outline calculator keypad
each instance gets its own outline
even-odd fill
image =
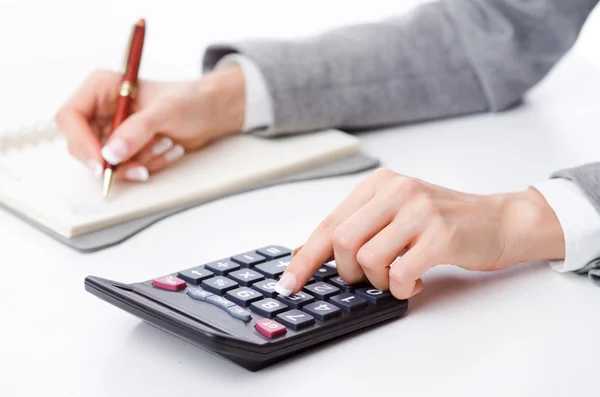
[[[287,334],[287,330],[300,331],[310,328],[318,324],[326,324],[340,317],[351,315],[371,306],[395,299],[389,291],[381,291],[366,283],[355,285],[348,284],[338,275],[334,262],[323,264],[313,275],[301,291],[294,295],[287,297],[276,293],[274,288],[278,280],[291,261],[291,250],[280,246],[269,246],[182,271],[174,275],[169,275],[152,280],[153,287],[177,293],[185,293],[194,304],[207,303],[228,313],[232,318],[247,323],[255,319],[254,329],[267,338],[272,339]]]

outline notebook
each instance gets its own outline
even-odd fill
[[[115,226],[185,208],[239,192],[245,191],[314,170],[359,156],[359,140],[355,136],[333,129],[274,138],[266,138],[245,134],[224,138],[196,151],[189,153],[168,168],[151,176],[149,181],[142,183],[115,182],[108,199],[101,197],[101,181],[68,153],[66,137],[54,124],[38,125],[13,133],[0,134],[0,203],[18,215],[64,241],[104,230],[114,230]],[[359,169],[372,168],[377,162],[363,161]],[[337,168],[337,175],[354,167]]]

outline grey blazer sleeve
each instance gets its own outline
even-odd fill
[[[274,123],[265,136],[334,127],[349,130],[420,121],[486,111],[502,111],[519,102],[524,93],[543,78],[554,65],[573,45],[587,17],[599,0],[441,0],[436,2],[423,4],[407,14],[373,23],[359,24],[331,30],[309,37],[293,40],[250,40],[238,43],[213,44],[208,48],[203,59],[203,71],[209,71],[221,57],[231,52],[238,52],[252,59],[262,72],[273,100]]]

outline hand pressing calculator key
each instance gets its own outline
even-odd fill
[[[224,357],[251,371],[256,371],[333,339],[404,315],[409,301],[396,299],[389,291],[381,291],[368,284],[349,285],[339,276],[333,264],[325,263],[314,275],[300,293],[288,297],[276,294],[274,286],[291,260],[292,251],[285,247],[274,245],[221,259],[138,283],[126,284],[91,276],[85,279],[85,289],[99,298],[195,345]]]

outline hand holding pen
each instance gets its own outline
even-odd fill
[[[129,104],[130,114],[113,128],[118,115],[116,111],[125,74],[104,70],[93,72],[66,102],[56,114],[56,124],[67,136],[69,153],[90,169],[96,177],[102,178],[105,164],[110,164],[113,169],[112,178],[117,181],[146,182],[154,174],[177,162],[186,152],[200,148],[221,137],[237,133],[242,129],[245,109],[245,85],[243,72],[239,66],[230,66],[207,74],[197,79],[175,82],[138,80],[133,97]]]

